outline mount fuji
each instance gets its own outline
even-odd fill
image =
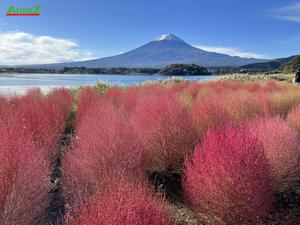
[[[86,67],[90,68],[105,67],[134,67],[138,68],[142,67],[153,68],[160,68],[170,64],[178,63],[183,64],[196,64],[207,67],[211,67],[240,66],[255,63],[265,62],[267,60],[251,58],[242,58],[237,56],[233,56],[212,52],[205,51],[192,46],[173,34],[164,34],[152,41],[140,47],[125,53],[119,55],[86,61],[78,62],[51,64],[51,66],[64,67]]]

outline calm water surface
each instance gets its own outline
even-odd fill
[[[141,76],[131,75],[104,75],[78,74],[74,75],[62,74],[0,74],[0,95],[13,94],[21,94],[25,93],[29,89],[35,87],[41,88],[42,90],[46,92],[54,88],[60,87],[64,87],[68,88],[92,85],[98,82],[105,82],[113,85],[126,86],[138,84],[148,81],[159,80],[163,80],[171,78],[170,76],[161,76],[145,75]],[[202,81],[214,79],[217,76],[185,76],[184,79]]]

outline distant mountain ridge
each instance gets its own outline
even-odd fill
[[[295,55],[293,56],[284,58],[280,58],[276,59],[266,62],[250,64],[242,66],[240,68],[245,70],[254,71],[265,71],[280,70],[284,70],[287,72],[293,72],[287,70],[293,70],[291,69],[285,68],[289,66],[288,65],[292,64],[291,67],[297,67],[297,65],[294,66],[293,64],[297,64],[297,59],[299,65],[299,55]]]
[[[183,41],[183,40],[172,34],[164,34],[152,41],[140,47],[125,53],[119,55],[80,62],[60,63],[55,64],[43,65],[42,66],[50,68],[73,67],[103,68],[114,67],[124,67],[133,68],[131,67],[139,68],[143,67],[152,68],[159,68],[164,67],[170,64],[180,63],[181,64],[195,64],[207,67],[215,67],[232,66],[236,67],[253,63],[265,62],[266,60],[262,59],[248,58],[243,58],[236,56],[231,56],[223,54],[205,51],[192,46]]]

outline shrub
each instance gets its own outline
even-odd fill
[[[270,94],[270,96],[272,103],[277,111],[275,112],[285,118],[291,110],[299,104],[300,104],[300,92],[299,90],[291,89],[292,90],[287,90],[284,92],[275,92]]]
[[[232,120],[237,124],[241,124],[249,121],[250,120],[262,115],[267,115],[272,112],[270,112],[271,108],[270,103],[268,99],[265,95],[257,94],[252,94],[248,92],[244,91],[237,91],[227,94],[223,97],[225,99],[224,104]]]
[[[81,120],[85,113],[93,104],[95,102],[100,100],[100,98],[97,91],[95,89],[88,87],[85,88],[80,90],[77,96],[77,105],[76,118],[74,124],[75,130],[78,124],[80,124]]]
[[[179,93],[177,98],[179,99],[179,100],[185,107],[190,108],[192,107],[193,103],[193,99],[190,95],[185,92],[181,92],[183,93]]]
[[[153,196],[154,194],[148,184],[143,180],[132,182],[129,181],[125,178],[120,177],[110,180],[107,188],[99,193],[95,194],[89,202],[78,207],[72,215],[67,216],[67,225],[88,225],[92,224],[111,225],[121,224],[140,225],[174,225],[172,218],[170,209],[162,198]]]
[[[169,91],[168,89],[169,94],[174,95],[181,93],[189,86],[190,82],[188,81],[182,80],[184,81],[182,81],[178,83],[171,83],[169,86]]]
[[[103,187],[101,184],[104,176],[109,176],[113,177],[115,172],[118,172],[119,168],[123,168],[133,176],[144,171],[145,163],[145,159],[143,147],[138,141],[129,121],[124,119],[121,115],[117,113],[111,104],[107,104],[99,102],[91,107],[86,113],[84,118],[77,128],[76,132],[76,136],[72,141],[70,150],[66,153],[63,160],[63,164],[65,192],[69,203],[73,203],[80,202],[88,198],[96,192],[96,190]]]
[[[288,124],[293,127],[298,131],[299,137],[300,135],[300,103],[298,106],[294,108],[295,109],[291,111],[293,112],[290,112],[287,118]]]
[[[111,87],[113,88],[109,88],[106,92],[104,96],[106,100],[112,104],[118,109],[120,105],[122,93],[122,89],[118,87]]]
[[[262,90],[262,88],[260,84],[256,82],[248,82],[250,83],[245,83],[244,85],[246,90],[252,93],[254,93],[258,92]]]
[[[48,191],[50,190],[50,183],[48,171],[49,166],[43,155],[41,153],[37,148],[31,138],[31,134],[25,129],[15,115],[7,115],[4,117],[0,118],[0,144],[1,142],[0,152],[0,225],[28,225],[40,223],[47,206]]]
[[[274,176],[279,190],[283,190],[290,187],[298,181],[300,177],[300,142],[298,139],[297,132],[293,128],[289,127],[287,123],[281,118],[277,117],[278,118],[272,118],[258,119],[250,124],[249,126],[254,136],[258,138],[263,144],[265,150],[265,154],[269,162],[272,172]]]
[[[167,92],[167,90],[166,85],[164,85],[160,83],[150,83],[142,86],[141,90],[141,94],[145,97],[153,97],[157,96],[157,97],[165,95]]]
[[[8,107],[8,103],[6,99],[7,98],[5,98],[1,96],[0,97],[0,114]]]
[[[70,114],[72,107],[72,97],[71,92],[61,89],[63,90],[56,90],[50,93],[50,94],[45,101],[43,108],[44,108],[45,117],[48,119],[48,123],[49,123],[52,129],[53,137],[54,148],[58,148],[58,146],[54,143],[58,141],[59,141],[60,138],[62,133],[64,132],[66,127],[66,123],[70,115]]]
[[[135,110],[138,99],[140,96],[140,89],[137,87],[130,87],[123,90],[123,91],[120,104],[120,112],[125,115],[130,116]]]
[[[193,149],[197,141],[197,135],[193,123],[192,116],[184,106],[174,97],[161,96],[163,97],[152,97],[139,102],[136,111],[133,116],[134,124],[136,132],[146,148],[150,163],[149,171],[165,172],[169,170],[176,170],[181,168],[186,154]]]
[[[53,102],[51,103],[56,104],[59,111],[64,117],[64,120],[67,120],[68,117],[71,109],[72,108],[73,100],[72,92],[69,90],[63,88],[59,88],[51,91],[48,96],[48,101]]]
[[[278,92],[282,91],[283,90],[281,86],[279,86],[279,83],[273,80],[269,81],[268,81],[264,87],[263,85],[263,91],[267,93]]]
[[[11,100],[12,109],[16,114],[17,117],[20,118],[21,123],[20,126],[22,126],[30,133],[35,144],[38,148],[49,160],[53,160],[54,155],[58,145],[59,140],[59,135],[58,131],[54,130],[56,123],[53,123],[53,121],[57,122],[55,116],[59,112],[57,112],[52,108],[53,104],[46,102],[46,99],[35,90],[25,96],[21,97],[16,97]]]
[[[206,86],[203,84],[192,82],[186,89],[185,91],[187,92],[189,96],[191,96],[193,100],[195,100],[199,91]]]
[[[111,88],[111,85],[105,82],[99,82],[95,84],[94,87],[97,91],[100,96],[103,96],[105,93],[107,89]]]
[[[265,216],[272,205],[274,198],[273,183],[266,157],[264,155],[262,144],[255,138],[244,128],[237,128],[229,125],[225,128],[214,130],[210,130],[202,144],[197,146],[194,153],[185,161],[185,173],[183,181],[184,194],[187,203],[197,214],[201,220],[208,224],[255,224],[260,218]]]
[[[230,121],[230,117],[228,112],[227,112],[225,107],[223,101],[216,96],[211,96],[203,99],[199,99],[193,106],[192,111],[193,118],[195,122],[197,131],[198,131],[199,138],[201,141],[206,134],[206,133],[209,128],[216,128],[224,126],[224,125]]]
[[[56,90],[52,93],[45,97],[39,90],[33,90],[29,91],[27,95],[20,97],[15,97],[10,100],[11,110],[15,111],[21,122],[23,127],[26,128],[27,132],[31,133],[34,142],[40,151],[43,151],[46,156],[48,157],[49,161],[53,161],[54,157],[57,152],[56,150],[59,148],[59,143],[61,134],[64,130],[66,120],[71,109],[72,101],[71,93],[67,91],[63,90]]]

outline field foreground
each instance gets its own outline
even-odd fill
[[[298,225],[300,220],[300,87],[289,83],[272,81],[254,82],[219,81],[204,83],[182,81],[163,84],[153,83],[125,88],[102,85],[80,89],[76,93],[63,89],[57,89],[46,95],[35,89],[22,96],[0,97],[0,213],[0,225],[43,225],[48,224],[87,225],[194,225],[198,224],[209,225],[285,224]]]

